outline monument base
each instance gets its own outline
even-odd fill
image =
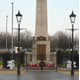
[[[37,56],[38,55],[32,52],[25,52],[25,59],[24,57],[25,61],[24,59],[25,63],[24,61],[25,65],[29,63],[30,64],[40,64],[41,60],[37,60],[36,58]],[[44,60],[42,61],[46,63],[44,64],[50,64],[48,63],[53,64],[53,62],[56,67],[56,52],[50,52],[50,54],[46,55],[46,60]],[[48,57],[49,60],[47,60]]]
[[[33,54],[33,55],[37,55],[35,56],[33,56],[33,63],[39,63],[41,61],[39,60],[44,60],[45,62],[49,62],[50,60],[49,55],[50,57],[50,41],[48,41],[40,40],[42,41],[38,40],[40,41],[37,40],[35,41],[33,41],[33,52],[32,50]]]

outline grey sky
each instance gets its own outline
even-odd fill
[[[25,28],[32,32],[33,34],[35,33],[35,29],[36,15],[36,0],[1,0],[0,3],[0,30],[1,32],[5,32],[6,30],[6,18],[7,14],[9,16],[8,19],[8,32],[12,33],[11,32],[11,21],[12,7],[11,3],[14,2],[14,25],[12,25],[16,28],[18,27],[15,15],[15,13],[16,15],[19,9],[20,11],[21,12],[23,16],[21,24],[22,29],[23,28]],[[67,31],[64,29],[68,28],[72,28],[71,23],[69,17],[70,13],[71,15],[72,9],[77,16],[76,17],[76,18],[74,27],[77,28],[79,28],[79,0],[47,0],[47,7],[48,11],[47,9],[48,17],[48,34],[53,35],[55,32],[60,31]],[[74,32],[77,34],[78,34],[79,31]],[[69,30],[68,32],[70,32]]]

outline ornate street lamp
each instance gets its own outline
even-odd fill
[[[16,13],[16,16],[18,24],[18,69],[17,74],[20,74],[20,25],[22,17],[21,13],[20,12],[19,10],[17,15]]]
[[[73,11],[72,10],[72,14],[69,16],[70,18],[71,23],[74,24],[75,22],[76,15],[75,15]]]
[[[16,13],[16,18],[19,25],[21,22],[22,16],[19,10],[17,15]]]
[[[74,26],[76,16],[72,10],[72,14],[69,16],[71,21],[72,27],[72,62],[71,71],[71,75],[74,75],[74,59],[73,46],[73,38]]]

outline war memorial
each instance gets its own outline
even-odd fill
[[[48,63],[52,64],[53,62],[56,67],[56,52],[52,52],[54,53],[50,52],[50,43],[48,33],[48,28],[47,24],[48,26],[47,17],[47,0],[37,0],[36,3],[36,19],[35,32],[35,36],[33,37],[32,48],[32,52],[26,52],[27,56],[26,58],[25,56],[25,63],[38,64],[40,64],[41,60],[43,60],[45,64]],[[30,55],[32,55],[31,59],[32,57],[32,61],[30,61]]]
[[[2,50],[1,48],[0,61],[3,63],[1,64],[0,62],[0,80],[79,80],[79,61],[79,55],[76,57],[75,55],[72,57],[72,53],[70,58],[70,56],[69,55],[67,59],[62,53],[62,56],[58,55],[61,53],[59,51],[55,51],[55,50],[51,52],[50,45],[50,41],[48,33],[48,28],[49,28],[48,24],[47,7],[47,1],[49,0],[35,0],[36,2],[36,18],[35,23],[36,21],[35,28],[35,35],[33,37],[33,41],[31,38],[32,44],[32,48],[30,52],[29,52],[27,47],[26,51],[22,51],[22,47],[20,45],[20,21],[19,22],[18,25],[18,47],[15,47],[13,52],[15,53],[13,55],[10,51],[10,50]],[[57,62],[60,61],[59,56],[61,59],[62,60],[66,61],[65,67],[61,61],[61,63]],[[17,17],[19,17],[19,19],[20,20],[20,17],[22,17],[22,15],[20,13],[20,11],[18,11]],[[70,18],[73,17],[75,18],[76,14],[75,16],[72,10],[72,15],[71,13]],[[74,57],[74,58],[78,58],[78,59],[76,59],[76,61],[73,59],[72,61],[71,59],[72,58]],[[75,29],[72,28],[73,32]],[[11,3],[12,5],[13,8],[13,3]],[[15,0],[13,1],[17,2]],[[74,21],[71,22],[74,23]],[[73,49],[72,51],[75,49],[71,48]],[[60,2],[62,3],[61,0]],[[7,49],[7,47],[5,48]],[[21,4],[22,6],[22,3]],[[73,27],[73,24],[72,25]]]

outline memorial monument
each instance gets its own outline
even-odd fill
[[[32,46],[32,52],[26,52],[27,54],[27,58],[25,58],[26,63],[25,61],[25,63],[37,64],[41,64],[40,63],[42,60],[46,63],[52,63],[50,64],[54,63],[56,66],[56,52],[52,52],[54,53],[50,52],[50,43],[48,33],[48,28],[47,23],[48,25],[47,20],[47,0],[36,0],[36,20],[35,31],[35,35],[33,39]],[[52,61],[51,59],[52,57]]]
[[[49,61],[49,57],[46,56],[48,54],[50,54],[50,42],[48,37],[48,33],[47,20],[47,0],[37,0],[36,7],[36,22],[35,31],[35,35],[33,43],[33,54],[36,54],[37,56],[33,58],[33,62],[39,63],[38,62],[42,59],[41,58],[40,54],[45,55],[45,56],[43,56],[43,60],[46,62],[47,62]]]

